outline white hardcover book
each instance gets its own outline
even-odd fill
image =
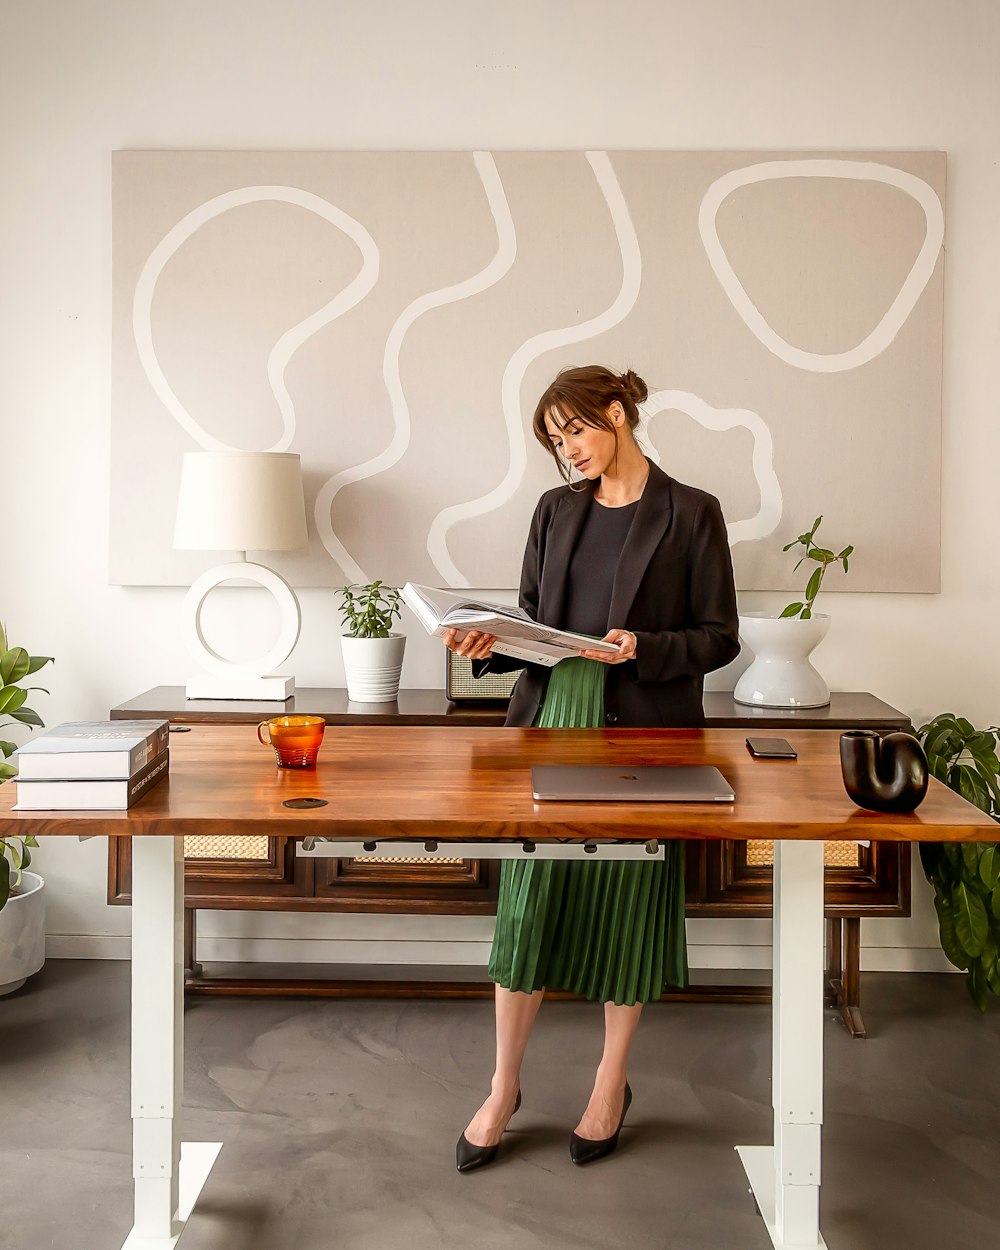
[[[534,622],[520,607],[489,602],[445,590],[406,583],[401,590],[401,597],[429,634],[443,636],[451,629],[457,629],[460,638],[472,628],[497,637],[493,650],[497,653],[550,667],[565,658],[578,655],[584,649],[617,653],[617,646],[588,636]]]
[[[14,757],[20,780],[126,780],[138,773],[168,746],[169,721],[154,720],[66,722],[32,739],[19,748]]]

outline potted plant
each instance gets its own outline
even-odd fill
[[[401,615],[399,590],[377,580],[365,585],[348,585],[340,588],[342,624],[348,627],[348,632],[341,637],[348,694],[350,701],[367,702],[391,702],[397,699],[406,638],[404,634],[391,632],[392,622]]]
[[[830,703],[830,693],[826,682],[809,661],[810,654],[826,635],[831,620],[828,615],[814,613],[814,604],[829,566],[839,562],[846,574],[854,547],[849,544],[838,553],[816,544],[815,537],[823,518],[820,514],[809,530],[784,546],[784,552],[801,545],[804,550],[795,566],[796,570],[807,560],[815,563],[802,598],[787,605],[777,617],[764,613],[740,614],[739,621],[741,639],[753,652],[754,658],[737,683],[733,696],[738,703],[767,707],[819,707]]]
[[[921,864],[934,893],[942,950],[953,965],[967,972],[966,983],[969,993],[982,1012],[986,1010],[990,993],[1000,996],[1000,843],[923,843],[919,844]],[[930,773],[1000,823],[1000,760],[997,753],[1000,737],[998,726],[979,731],[966,719],[949,712],[938,715],[918,729],[917,734],[925,749]]]
[[[32,836],[0,836],[0,997],[21,987],[28,976],[39,970],[44,962],[44,882],[38,874],[26,871],[31,861],[30,850],[38,845]],[[23,687],[22,681],[51,661],[52,657],[33,657],[23,647],[8,647],[5,629],[0,622],[0,715],[12,719],[0,721],[0,731],[20,725],[43,726],[42,720],[26,703],[29,692],[41,687]],[[16,767],[7,761],[16,749],[16,743],[0,739],[0,785],[16,775]]]

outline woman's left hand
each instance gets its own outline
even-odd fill
[[[619,664],[635,658],[637,642],[636,635],[628,631],[619,629],[613,629],[608,632],[602,641],[616,645],[619,653],[613,654],[608,652],[591,650],[581,650],[580,655],[584,657],[600,661],[609,664]]]

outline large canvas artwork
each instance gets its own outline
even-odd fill
[[[537,496],[560,479],[530,432],[535,399],[561,367],[596,362],[637,371],[650,385],[640,436],[650,456],[673,476],[712,491],[722,500],[741,589],[791,589],[800,581],[780,547],[824,514],[820,537],[858,550],[842,590],[938,591],[944,153],[596,152],[115,153],[113,165],[113,366],[111,579],[119,584],[188,584],[219,557],[170,548],[182,452],[202,449],[289,450],[301,454],[311,519],[309,549],[265,559],[296,586],[332,586],[370,578],[484,588],[516,587],[524,536]]]

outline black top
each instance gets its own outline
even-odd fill
[[[637,500],[622,507],[608,507],[596,502],[592,502],[569,564],[566,595],[565,628],[602,639],[612,626],[609,617],[615,574],[630,529],[638,508]]]
[[[625,727],[701,726],[706,722],[702,699],[704,674],[724,666],[739,654],[736,596],[725,524],[719,502],[709,494],[676,481],[650,462],[649,475],[619,561],[612,591],[610,617],[614,625],[637,635],[636,658],[609,666],[605,686],[605,723]],[[532,618],[554,626],[565,626],[566,581],[576,544],[589,513],[596,482],[583,491],[563,486],[547,492],[539,500],[529,531],[522,568],[519,603]],[[550,669],[529,664],[518,679],[508,707],[507,725],[531,725],[544,697]],[[473,663],[473,674],[511,671],[523,662],[495,654],[486,661]]]

